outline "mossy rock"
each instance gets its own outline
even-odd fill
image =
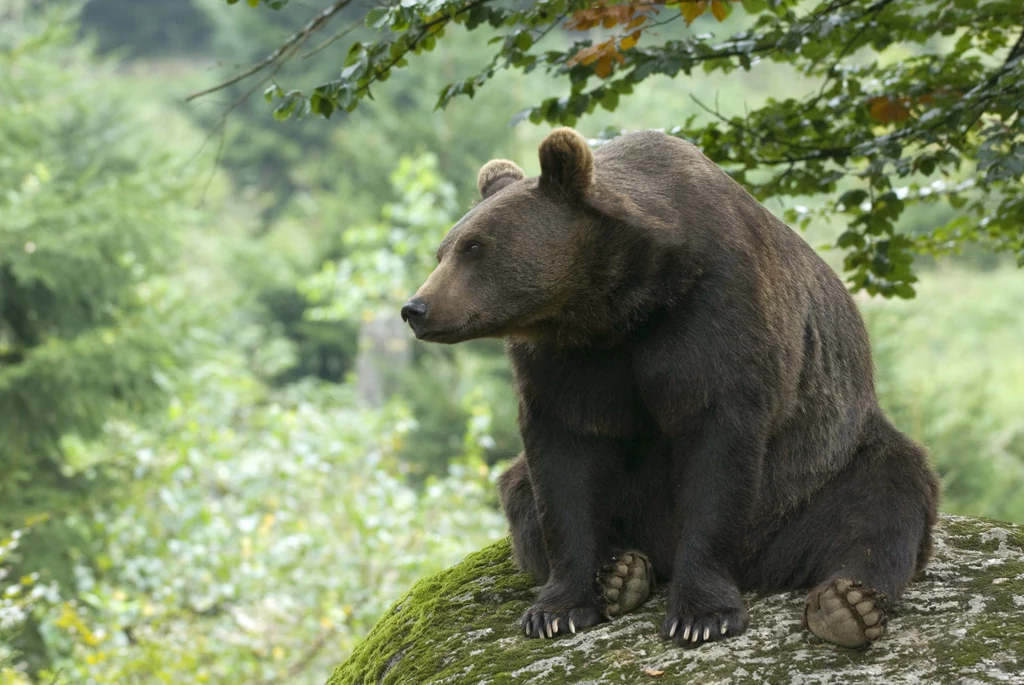
[[[578,633],[549,640],[526,639],[519,630],[519,619],[536,593],[528,576],[515,571],[507,539],[467,557],[462,563],[416,584],[406,596],[391,607],[347,661],[336,670],[327,685],[461,683],[633,683],[638,682],[747,683],[1024,683],[1024,527],[992,521],[944,515],[936,529],[936,548],[932,563],[912,584],[890,615],[889,634],[865,651],[844,650],[819,641],[801,626],[804,592],[747,596],[752,625],[744,636],[690,650],[679,649],[657,637],[666,604],[663,589],[636,612]]]

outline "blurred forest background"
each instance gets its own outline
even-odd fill
[[[512,115],[559,88],[540,74],[508,74],[475,96],[434,111],[440,87],[489,58],[486,35],[463,32],[388,81],[356,112],[327,120],[275,121],[266,103],[237,86],[185,105],[184,97],[265,56],[308,19],[312,8],[294,2],[281,12],[229,6],[222,0],[90,0],[77,6],[26,0],[0,0],[0,685],[35,683],[321,683],[392,601],[413,582],[505,534],[494,491],[495,476],[518,450],[514,398],[500,343],[485,340],[451,348],[411,343],[397,310],[430,270],[435,244],[473,200],[478,167],[492,157],[511,157],[536,174],[536,146],[549,127],[509,123]],[[944,511],[1024,522],[1024,274],[1003,258],[968,249],[964,255],[918,264],[921,280],[912,301],[858,297],[871,329],[883,405],[902,429],[928,446],[944,480]],[[699,112],[674,81],[652,77],[612,113],[596,113],[577,126],[591,136],[610,124],[636,129],[669,125]],[[767,70],[686,81],[726,105],[785,95],[800,85],[788,72]],[[325,50],[298,61],[303,73],[330,75],[338,66]],[[947,219],[922,209],[903,219],[900,229],[913,234]],[[834,241],[841,226],[825,223],[801,233],[814,246]],[[842,256],[822,253],[837,268]],[[346,9],[355,20],[367,7]]]

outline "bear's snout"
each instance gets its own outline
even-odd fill
[[[428,304],[417,298],[413,298],[404,304],[401,310],[402,319],[410,324],[415,332],[418,325],[425,316],[428,309]]]
[[[403,321],[413,321],[426,315],[428,307],[426,303],[416,297],[405,303],[401,310]]]

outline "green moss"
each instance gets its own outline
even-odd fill
[[[409,594],[388,609],[371,632],[350,657],[331,677],[328,684],[414,682],[411,678],[438,677],[447,672],[444,659],[448,654],[443,645],[463,639],[468,632],[492,630],[499,634],[506,633],[511,623],[529,606],[525,597],[513,598],[527,592],[532,585],[530,576],[517,572],[512,561],[510,543],[507,538],[468,557],[458,565],[414,585]],[[481,616],[476,608],[490,604],[494,610]],[[488,668],[496,675],[501,674],[508,664],[502,664],[501,668]],[[400,679],[395,668],[400,662],[402,666]]]
[[[986,519],[953,519],[946,524],[947,542],[956,548],[973,551],[994,551],[998,543],[993,548],[987,541],[982,538],[982,533],[988,532],[992,527]]]
[[[1013,620],[1008,620],[1006,616],[998,614],[994,616],[987,616],[976,624],[963,639],[949,646],[956,664],[967,669],[975,667],[984,662],[998,658],[998,666],[1004,670],[1008,666],[1015,666],[1015,673],[1021,673],[1024,668],[1024,633],[1019,615]],[[1004,652],[1004,656],[1000,657],[1000,652]]]

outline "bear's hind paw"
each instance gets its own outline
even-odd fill
[[[885,633],[887,621],[886,611],[888,604],[886,596],[871,588],[864,587],[862,583],[846,579],[840,579],[820,585],[809,593],[805,606],[805,622],[812,633],[824,640],[843,647],[852,648],[864,648]]]
[[[647,600],[654,588],[654,576],[652,564],[647,556],[637,550],[631,550],[615,556],[597,575],[598,590],[605,617],[611,619],[631,611]]]

